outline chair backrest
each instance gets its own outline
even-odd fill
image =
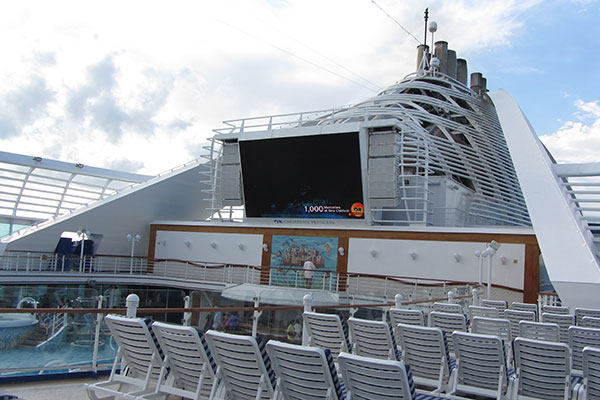
[[[449,339],[453,331],[467,331],[467,324],[466,317],[462,314],[447,313],[437,312],[433,311],[435,312],[431,312],[429,317],[431,326],[440,328],[444,332]],[[453,343],[450,339],[448,342],[450,352],[453,353],[454,351],[454,347]]]
[[[426,326],[426,316],[422,310],[395,308],[389,309],[389,315],[392,326],[395,326],[401,323],[409,325]]]
[[[499,310],[493,307],[473,306],[468,306],[469,316],[469,320],[472,321],[474,317],[498,318],[499,318]]]
[[[339,364],[349,400],[358,399],[383,400],[391,399],[406,400],[411,400],[416,398],[416,393],[410,367],[401,362],[390,360],[380,360],[346,353],[339,356]]]
[[[600,329],[574,326],[574,327],[569,328],[569,346],[572,352],[572,373],[576,374],[580,374],[583,369],[582,352],[584,348],[590,346],[600,348]]]
[[[575,308],[576,325],[580,325],[583,318],[585,317],[589,317],[600,318],[600,309]]]
[[[535,317],[537,322],[538,314],[538,305],[536,304],[530,303],[516,302],[512,302],[510,306],[510,309],[520,311],[531,311],[535,313]]]
[[[142,379],[149,375],[152,381],[157,381],[160,374],[163,360],[162,356],[148,325],[150,321],[140,318],[133,318],[117,315],[106,315],[105,321],[112,335],[129,370],[128,375]]]
[[[474,317],[471,323],[471,329],[472,333],[487,335],[492,335],[500,337],[505,343],[510,343],[512,340],[512,336],[511,332],[510,323],[507,319],[496,318]]]
[[[277,383],[273,398],[278,399],[281,392],[284,399],[310,400],[314,399],[343,400],[344,397],[334,362],[330,350],[286,343],[270,340],[266,346],[277,377]]]
[[[459,304],[444,303],[440,302],[435,302],[433,305],[433,311],[440,312],[449,313],[453,313],[462,314],[463,312],[462,306]]]
[[[508,305],[506,301],[496,300],[492,300],[484,299],[480,301],[480,305],[484,307],[492,307],[498,309],[500,318],[503,318],[503,314],[506,309],[508,308]]]
[[[351,347],[349,339],[347,326],[344,324],[339,315],[335,314],[329,314],[310,312],[304,312],[303,317],[309,338],[309,345],[312,346],[330,350],[331,354],[336,361],[340,352],[351,352]]]
[[[353,353],[358,355],[375,358],[383,359],[400,360],[400,355],[398,352],[394,335],[390,326],[387,322],[369,320],[354,318],[348,318],[348,324],[353,343]]]
[[[585,316],[580,320],[578,325],[582,327],[599,328],[600,328],[600,318],[595,317]]]
[[[511,334],[513,338],[519,336],[519,321],[528,321],[535,322],[536,318],[535,313],[531,311],[523,311],[507,309],[504,313],[504,318],[509,320],[511,328]]]
[[[212,387],[216,366],[204,337],[193,327],[154,322],[151,329],[155,334],[161,348],[164,353],[163,374],[168,371],[176,379],[163,383],[159,381],[156,389],[157,393],[166,393],[196,399],[202,396],[208,399]]]
[[[272,399],[275,383],[275,377],[269,359],[262,342],[253,337],[209,330],[205,336],[212,354],[217,364],[216,381],[213,385],[213,393],[219,385],[223,382],[227,394],[234,399],[250,400],[259,399]]]
[[[585,392],[583,398],[584,400],[593,399],[600,399],[600,348],[595,348],[587,347],[583,349],[583,371]]]
[[[403,362],[411,366],[413,376],[416,383],[421,385],[432,386],[438,390],[444,390],[448,383],[448,379],[452,370],[450,363],[450,356],[445,334],[440,328],[432,327],[425,327],[402,324],[397,325],[401,343]]]
[[[546,323],[526,321],[520,321],[519,324],[519,337],[543,341],[554,342],[559,342],[560,337],[559,332],[560,330],[558,325],[554,323]]]
[[[504,343],[498,336],[469,333],[456,331],[452,334],[456,358],[456,367],[453,392],[457,391],[484,396],[493,396],[500,400],[507,389],[507,364]]]
[[[557,306],[543,305],[541,308],[541,313],[548,313],[565,315],[569,315],[570,311],[568,307],[564,306]]]
[[[542,341],[524,338],[516,338],[513,344],[515,356],[516,378],[515,388],[516,392],[516,398],[541,399],[561,399],[568,400],[570,384],[570,351],[568,346],[563,343]]]
[[[569,328],[575,325],[575,315],[563,314],[542,313],[541,318],[541,322],[546,323],[553,323],[559,325],[559,341],[568,344],[569,340]]]

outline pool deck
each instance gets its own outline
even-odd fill
[[[78,400],[87,399],[88,397],[84,384],[87,383],[93,383],[107,379],[107,377],[102,377],[98,379],[87,377],[87,378],[41,381],[37,382],[15,383],[4,384],[0,385],[0,398],[3,395],[10,395],[17,396],[21,399],[28,400]]]

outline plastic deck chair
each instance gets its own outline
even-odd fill
[[[553,323],[546,323],[526,321],[520,321],[519,324],[519,337],[537,340],[552,342],[559,342],[559,332],[560,330],[558,325]]]
[[[600,318],[600,309],[592,309],[580,308],[576,308],[575,310],[576,324],[580,325],[583,318],[585,317],[589,317]]]
[[[472,319],[471,328],[471,332],[477,334],[498,336],[503,341],[508,361],[508,366],[512,365],[512,341],[513,337],[511,332],[510,323],[507,319],[495,318],[476,317]]]
[[[507,362],[503,340],[497,336],[460,332],[454,332],[452,336],[456,357],[456,369],[453,382],[451,395],[461,392],[479,396],[495,397],[499,400],[506,398],[512,383],[512,377],[509,377]]]
[[[572,375],[582,375],[583,371],[582,351],[586,347],[593,347],[600,348],[600,329],[581,327],[574,326],[574,327],[569,328],[569,346],[572,352]]]
[[[172,376],[167,383],[160,379],[154,394],[145,396],[143,398],[153,398],[168,395],[174,395],[191,399],[207,399],[210,395],[213,383],[216,366],[202,334],[192,327],[155,322],[152,327],[157,339],[164,354],[164,359],[161,371],[161,378],[168,372]]]
[[[480,301],[480,305],[484,307],[492,307],[498,309],[500,318],[504,318],[503,313],[504,315],[504,310],[508,309],[508,305],[506,301],[496,300],[492,300],[484,299]]]
[[[270,340],[266,346],[277,377],[276,387],[273,398],[278,399],[282,393],[284,399],[307,400],[319,399],[330,400],[343,400],[345,395],[339,380],[337,371],[329,350],[286,343]]]
[[[350,334],[353,340],[353,353],[359,355],[375,358],[395,360],[399,361],[401,357],[398,351],[394,335],[390,326],[387,322],[353,318],[349,318],[348,323]]]
[[[441,328],[431,327],[426,327],[398,324],[398,330],[401,341],[402,355],[403,362],[411,366],[412,373],[416,384],[422,386],[433,387],[435,393],[445,391],[447,387],[454,368],[454,364],[450,359],[446,337]]]
[[[469,321],[472,321],[474,317],[497,318],[499,318],[499,309],[492,307],[472,306],[468,306],[469,317]]]
[[[402,362],[387,360],[374,359],[346,353],[339,356],[340,369],[346,389],[348,400],[381,400],[394,399],[398,400],[429,399],[441,399],[447,397],[438,397],[432,394],[417,394],[415,388],[410,367]]]
[[[513,399],[561,399],[568,400],[570,392],[570,349],[565,343],[557,343],[521,338],[515,338],[514,344],[516,375]]]
[[[391,308],[389,311],[390,320],[393,326],[401,323],[409,325],[426,326],[426,322],[427,320],[426,316],[422,310],[407,309],[397,308]]]
[[[340,352],[350,352],[352,347],[349,340],[347,326],[346,328],[338,314],[327,314],[311,312],[304,312],[303,317],[309,337],[309,345],[312,346],[330,350],[331,354],[336,362]]]
[[[463,312],[462,306],[459,304],[454,304],[438,302],[433,303],[433,311],[439,312],[450,313],[462,314]]]
[[[504,318],[510,322],[511,330],[511,334],[513,338],[519,337],[519,321],[526,321],[535,322],[536,318],[535,313],[531,311],[523,311],[506,309],[504,313]]]
[[[430,326],[439,328],[445,333],[448,338],[451,338],[451,336],[454,331],[460,331],[467,332],[467,321],[465,315],[461,314],[448,313],[436,312],[435,311],[430,313]],[[454,354],[454,345],[452,341],[448,339],[448,345],[452,358]]]
[[[581,395],[576,398],[585,400],[592,399],[600,399],[600,349],[596,348],[587,347],[583,349],[583,384],[582,386],[583,392]]]
[[[149,321],[141,318],[132,318],[116,315],[106,315],[105,321],[117,345],[118,349],[108,381],[85,385],[90,399],[109,398],[132,398],[154,392],[156,385],[161,374],[161,368],[163,361],[161,354],[156,344],[155,339],[148,326]],[[105,395],[105,397],[97,397],[98,394]]]
[[[536,322],[538,319],[538,305],[536,304],[530,303],[516,302],[512,302],[510,306],[511,311],[512,310],[523,311],[530,311],[535,313]]]
[[[541,313],[547,313],[565,315],[569,315],[570,311],[568,307],[562,306],[557,306],[543,305],[541,308]]]
[[[594,317],[586,316],[582,318],[581,319],[579,325],[579,326],[583,327],[596,328],[600,328],[600,318]]]
[[[275,376],[270,364],[270,361],[262,343],[255,338],[250,336],[231,334],[210,330],[204,335],[217,365],[213,387],[210,397],[211,400],[216,398],[222,384],[226,394],[230,398],[242,400],[264,400],[273,398],[275,382]]]
[[[541,318],[541,322],[546,323],[553,323],[559,325],[559,341],[568,344],[569,342],[569,328],[575,325],[575,315],[563,314],[542,313]]]

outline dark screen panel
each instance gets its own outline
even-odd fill
[[[364,219],[359,137],[357,132],[350,133],[328,134],[243,141],[239,141],[246,212],[246,217],[313,218],[357,218]]]

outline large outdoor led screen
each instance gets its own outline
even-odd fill
[[[246,217],[303,218],[364,219],[363,190],[362,185],[359,137],[357,132],[336,134],[327,134],[243,141],[239,141],[246,214]]]

